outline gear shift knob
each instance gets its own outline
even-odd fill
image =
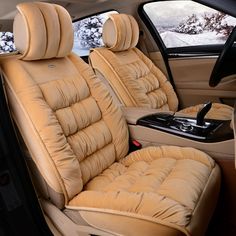
[[[208,113],[212,106],[212,102],[208,102],[204,104],[202,108],[198,111],[196,119],[197,121],[196,125],[197,124],[199,126],[203,126],[204,124],[204,118],[207,113]]]

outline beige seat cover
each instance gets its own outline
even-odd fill
[[[103,40],[106,47],[92,50],[90,57],[91,64],[95,70],[102,74],[109,83],[123,105],[127,106],[144,107],[168,111],[177,111],[178,105],[177,97],[170,83],[162,72],[154,65],[152,61],[145,56],[140,50],[135,47],[138,44],[139,32],[138,24],[132,16],[124,14],[112,14],[103,26]],[[233,108],[222,104],[214,103],[206,118],[222,119],[231,119]],[[202,105],[201,105],[190,107],[179,111],[195,117]]]
[[[114,234],[133,235],[203,235],[215,207],[220,185],[220,172],[218,167],[212,159],[204,153],[192,148],[168,147],[149,147],[128,155],[128,131],[126,123],[119,108],[115,104],[106,88],[95,76],[91,68],[77,56],[71,52],[73,40],[72,26],[69,14],[61,6],[44,3],[24,3],[17,6],[19,12],[16,17],[14,23],[15,43],[22,55],[7,58],[1,61],[11,111],[26,144],[41,174],[54,193],[62,197],[57,206],[75,222],[80,214],[88,224]],[[52,202],[53,197],[49,196]]]

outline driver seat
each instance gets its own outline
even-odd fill
[[[102,76],[108,83],[114,92],[121,104],[128,107],[139,107],[157,109],[163,111],[171,111],[176,112],[178,107],[178,99],[172,86],[160,69],[155,66],[152,61],[143,54],[136,46],[139,39],[139,28],[137,23],[133,16],[125,14],[111,14],[110,16],[103,26],[103,40],[106,47],[93,49],[92,50],[89,57],[92,66],[97,74]],[[224,120],[231,120],[233,111],[233,108],[227,105],[217,103],[213,103],[211,109],[206,116],[206,118]],[[178,111],[187,115],[196,117],[197,112],[201,109],[202,105],[196,105]]]
[[[99,229],[109,235],[122,235],[203,236],[216,205],[220,187],[220,169],[213,159],[205,153],[195,149],[170,146],[148,147],[128,154],[129,144],[128,127],[120,109],[113,100],[107,89],[95,75],[90,67],[81,59],[71,51],[73,43],[73,33],[70,15],[63,7],[53,4],[36,2],[34,3],[22,3],[17,6],[18,12],[14,21],[15,44],[20,53],[16,56],[9,56],[1,61],[11,112],[25,143],[41,177],[42,186],[41,190],[46,192],[40,196],[56,206],[59,212],[50,216],[53,224],[62,213],[64,221],[60,218],[60,223],[56,227],[67,227],[66,235],[77,235],[70,232],[68,222],[74,225],[85,225]],[[37,176],[37,171],[31,170]]]

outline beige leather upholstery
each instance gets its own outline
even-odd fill
[[[177,97],[170,83],[165,76],[140,50],[135,47],[138,41],[139,29],[135,20],[131,15],[121,14],[112,14],[105,23],[103,29],[103,40],[106,47],[102,48],[93,49],[90,55],[90,61],[93,68],[105,77],[109,82],[121,102],[126,106],[145,107],[167,111],[177,111],[178,105]],[[210,111],[207,115],[206,118],[225,119],[231,119],[233,108],[226,105],[214,103]],[[200,105],[180,110],[180,112],[195,116],[202,105]]]
[[[218,103],[213,103],[212,106],[211,110],[209,112],[206,116],[206,118],[212,118],[222,120],[228,120],[232,119],[233,109],[233,108],[227,105]],[[184,113],[185,113],[190,116],[195,116],[197,112],[201,109],[202,105],[201,104],[199,105],[188,107],[179,111],[179,112]]]
[[[204,153],[193,148],[167,147],[150,147],[128,154],[128,131],[126,123],[121,111],[114,101],[106,88],[94,74],[91,68],[77,56],[65,49],[67,42],[62,40],[57,51],[63,51],[64,57],[49,46],[52,41],[62,37],[64,30],[68,30],[68,34],[73,33],[69,28],[69,16],[64,9],[57,6],[44,3],[26,3],[18,5],[19,14],[14,21],[16,26],[20,20],[22,32],[28,31],[32,40],[24,39],[28,42],[19,42],[21,38],[16,37],[16,44],[30,49],[30,55],[24,49],[19,57],[9,57],[3,60],[1,64],[5,77],[6,88],[12,113],[32,157],[39,171],[52,190],[53,194],[58,194],[56,205],[60,207],[64,206],[67,210],[62,211],[75,221],[82,217],[87,224],[114,234],[133,235],[203,235],[214,209],[220,186],[220,171],[214,160]],[[46,53],[40,55],[42,48],[35,45],[42,45],[46,37],[35,37],[39,34],[31,25],[37,25],[37,21],[45,25],[47,38],[46,42]],[[40,12],[51,17],[30,18],[30,11]],[[46,26],[55,20],[54,24],[59,25],[62,30],[54,32],[52,28]],[[63,18],[55,17],[59,8]],[[24,18],[27,24],[21,22]],[[70,40],[72,35],[67,36]]]

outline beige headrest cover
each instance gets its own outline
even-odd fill
[[[125,14],[111,14],[107,21],[104,23],[103,30],[103,41],[106,47],[113,51],[122,51],[127,50],[133,48],[137,45],[139,38],[139,28],[137,23],[133,16]]]
[[[70,53],[72,49],[73,45],[73,31],[71,19],[69,13],[62,7],[58,5],[38,2],[32,3],[23,3],[16,6],[19,12],[15,17],[13,28],[14,38],[15,44],[17,49],[22,55],[21,59],[26,60],[34,60],[64,57]]]

